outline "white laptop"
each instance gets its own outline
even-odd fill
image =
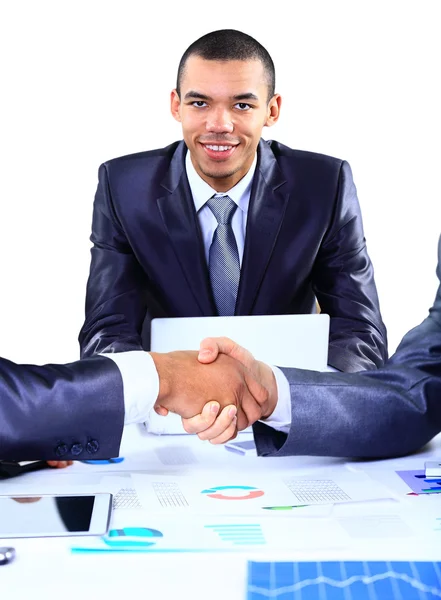
[[[166,352],[178,350],[198,350],[201,340],[207,337],[226,336],[248,349],[256,358],[270,365],[325,371],[327,367],[330,316],[322,314],[207,317],[157,318],[151,321],[151,350],[157,352]],[[146,425],[148,432],[160,434],[185,434],[179,415],[170,414],[166,417],[160,417],[153,410]]]

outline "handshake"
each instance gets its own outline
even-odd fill
[[[179,351],[163,354],[151,352],[159,377],[159,394],[154,408],[159,415],[166,416],[170,411],[181,416],[184,428],[188,433],[197,434],[201,440],[209,440],[215,444],[224,443],[236,437],[237,433],[261,419],[268,418],[275,409],[277,402],[277,385],[272,369],[266,364],[256,360],[251,353],[227,338],[207,338],[201,342],[199,351]]]

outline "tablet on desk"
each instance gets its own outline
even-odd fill
[[[151,352],[166,352],[178,350],[198,350],[201,341],[207,337],[228,337],[246,348],[259,360],[271,365],[323,371],[327,369],[330,318],[325,314],[321,314],[208,317],[158,318],[151,320]],[[152,411],[149,421],[146,425],[148,432],[160,434],[185,434],[180,417],[171,413],[166,417],[161,417]]]
[[[108,531],[112,506],[112,493],[98,493],[94,494],[48,495],[28,495],[0,496],[0,538],[51,537],[94,535],[103,535]]]

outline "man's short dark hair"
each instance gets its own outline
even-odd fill
[[[203,36],[191,44],[184,53],[180,61],[178,69],[176,88],[179,98],[181,94],[180,86],[185,69],[186,63],[190,56],[198,56],[206,60],[221,61],[225,61],[240,60],[244,61],[251,60],[259,60],[263,65],[268,81],[268,102],[275,93],[275,70],[273,61],[267,50],[256,40],[252,37],[242,32],[231,29],[224,29],[211,32]]]

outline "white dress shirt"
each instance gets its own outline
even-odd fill
[[[185,165],[188,179],[198,219],[203,241],[207,265],[209,261],[209,251],[212,241],[214,233],[217,227],[218,223],[214,215],[207,205],[208,200],[215,194],[219,193],[203,180],[196,171],[191,161],[189,152],[187,152]],[[255,156],[252,166],[246,175],[232,188],[224,194],[229,196],[239,208],[234,212],[231,223],[235,238],[238,250],[240,265],[242,265],[245,239],[245,235],[252,182],[256,166],[257,158]]]
[[[135,350],[126,352],[102,354],[104,356],[114,361],[120,371],[123,383],[123,388],[125,415],[124,424],[142,423],[148,421],[149,415],[159,394],[159,378],[155,364],[149,353],[141,350]]]
[[[196,171],[190,157],[190,152],[186,153],[186,171],[201,231],[207,264],[209,260],[209,251],[215,230],[218,224],[214,215],[207,205],[208,201],[217,191],[202,179]],[[231,224],[235,237],[238,250],[240,265],[242,265],[248,212],[252,183],[256,167],[257,159],[257,154],[248,172],[236,185],[225,193],[234,201],[238,208],[233,215]],[[272,367],[275,376],[278,389],[278,402],[276,408],[271,417],[263,421],[268,425],[283,432],[288,433],[291,423],[291,403],[289,383],[278,367]]]
[[[159,377],[153,360],[148,353],[141,351],[128,351],[130,352],[105,354],[117,364],[123,380],[125,411],[125,424],[146,422],[157,398],[159,391]],[[188,179],[203,239],[206,260],[208,264],[210,246],[218,223],[213,214],[206,204],[213,195],[218,192],[205,182],[197,173],[191,161],[189,152],[187,152],[185,165]],[[236,203],[238,207],[233,216],[231,225],[235,236],[241,266],[244,252],[245,235],[252,182],[257,160],[256,156],[249,171],[235,186],[225,193]],[[272,366],[278,390],[278,401],[274,412],[268,419],[262,420],[266,425],[288,434],[291,424],[291,398],[289,382],[279,368]],[[329,366],[328,370],[336,370]]]

